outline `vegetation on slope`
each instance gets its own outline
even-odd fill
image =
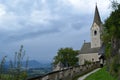
[[[112,4],[113,11],[111,13],[109,17],[105,20],[104,29],[103,36],[102,36],[104,44],[105,44],[106,50],[105,48],[106,61],[107,65],[107,69],[111,75],[113,75],[119,77],[119,78],[118,79],[120,80],[120,76],[119,76],[120,74],[120,4],[115,1],[113,1]]]
[[[106,70],[106,67],[103,68],[96,72],[87,77],[85,80],[118,80],[116,78],[111,76]]]

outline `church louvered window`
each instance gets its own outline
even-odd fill
[[[97,31],[95,29],[94,34],[95,35],[97,35]]]

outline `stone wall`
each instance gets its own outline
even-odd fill
[[[100,66],[99,62],[94,62],[96,63],[93,63],[89,65],[84,65],[73,67],[68,68],[63,70],[57,71],[52,72],[47,74],[43,76],[40,76],[32,78],[26,79],[29,80],[71,80],[75,77],[79,75],[82,75],[88,72],[90,72],[90,71],[100,67]]]

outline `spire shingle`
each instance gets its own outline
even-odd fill
[[[102,24],[101,20],[97,6],[98,5],[96,5],[94,17],[94,19],[93,23],[96,23],[98,25]]]

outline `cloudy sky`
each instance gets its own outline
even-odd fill
[[[0,0],[0,55],[1,57],[6,55],[10,57],[8,58],[11,59],[14,53],[15,52],[19,50],[20,45],[24,45],[24,49],[26,50],[26,55],[30,57],[29,58],[33,60],[33,59],[41,61],[52,61],[52,59],[56,54],[58,49],[62,47],[71,47],[76,50],[80,49],[80,48],[84,41],[85,40],[89,42],[90,40],[90,28],[92,24],[93,20],[95,6],[97,1],[97,3],[102,21],[103,21],[109,16],[110,10],[110,0]]]

